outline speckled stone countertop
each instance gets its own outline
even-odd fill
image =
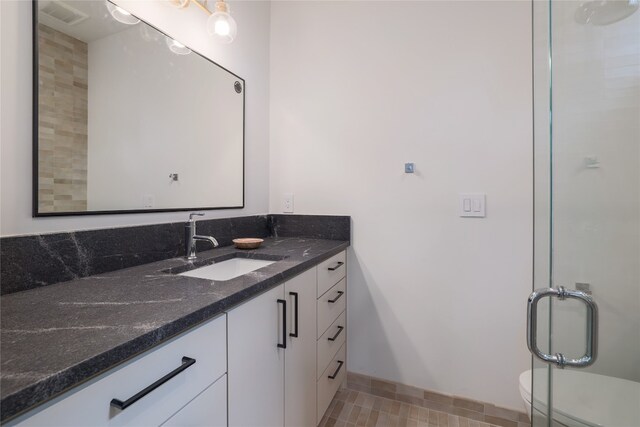
[[[349,241],[297,238],[267,238],[260,249],[242,252],[230,246],[199,253],[196,265],[204,265],[238,256],[279,261],[266,267],[228,281],[215,281],[176,275],[192,263],[182,258],[174,258],[3,296],[0,304],[1,338],[0,358],[1,420],[5,421],[142,352],[279,284],[347,248]]]

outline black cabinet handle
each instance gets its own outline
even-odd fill
[[[334,303],[338,301],[344,293],[343,291],[338,291],[338,295],[333,299],[328,300],[328,303]]]
[[[299,297],[297,292],[290,292],[289,295],[295,297],[294,313],[295,325],[295,332],[288,334],[292,337],[298,337],[299,312]]]
[[[334,336],[327,339],[330,341],[335,341],[339,335],[340,335],[344,328],[345,327],[339,326],[338,325],[338,330]]]
[[[329,379],[335,379],[342,367],[344,363],[344,362],[339,360],[337,361],[339,365],[335,372],[331,375],[328,376]]]
[[[157,388],[188,368],[196,363],[195,359],[188,357],[182,357],[182,362],[181,366],[177,368],[128,399],[124,401],[115,398],[111,400],[110,405],[121,410],[123,410],[130,406]]]
[[[282,315],[283,313],[283,324],[282,335],[284,343],[278,343],[276,347],[286,349],[287,347],[287,342],[286,338],[287,334],[287,325],[286,318],[287,314],[286,301],[287,300],[279,299],[277,301],[278,304],[282,304],[283,308]]]
[[[337,262],[337,264],[336,265],[332,267],[328,267],[329,272],[330,271],[334,271],[341,267],[341,266],[345,264],[342,262]]]

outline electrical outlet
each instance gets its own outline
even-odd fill
[[[153,208],[155,204],[155,199],[154,195],[147,194],[143,196],[143,204],[144,208]]]
[[[283,196],[283,212],[286,213],[293,213],[294,211],[294,195],[291,193],[285,193]]]

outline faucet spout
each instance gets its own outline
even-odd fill
[[[217,240],[214,237],[210,236],[194,235],[192,240],[208,241],[214,248],[219,246],[219,244]]]

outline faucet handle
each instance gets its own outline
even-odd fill
[[[190,213],[189,218],[190,221],[194,219],[192,218],[195,216],[204,216],[204,213],[200,212],[192,212],[194,213]]]

